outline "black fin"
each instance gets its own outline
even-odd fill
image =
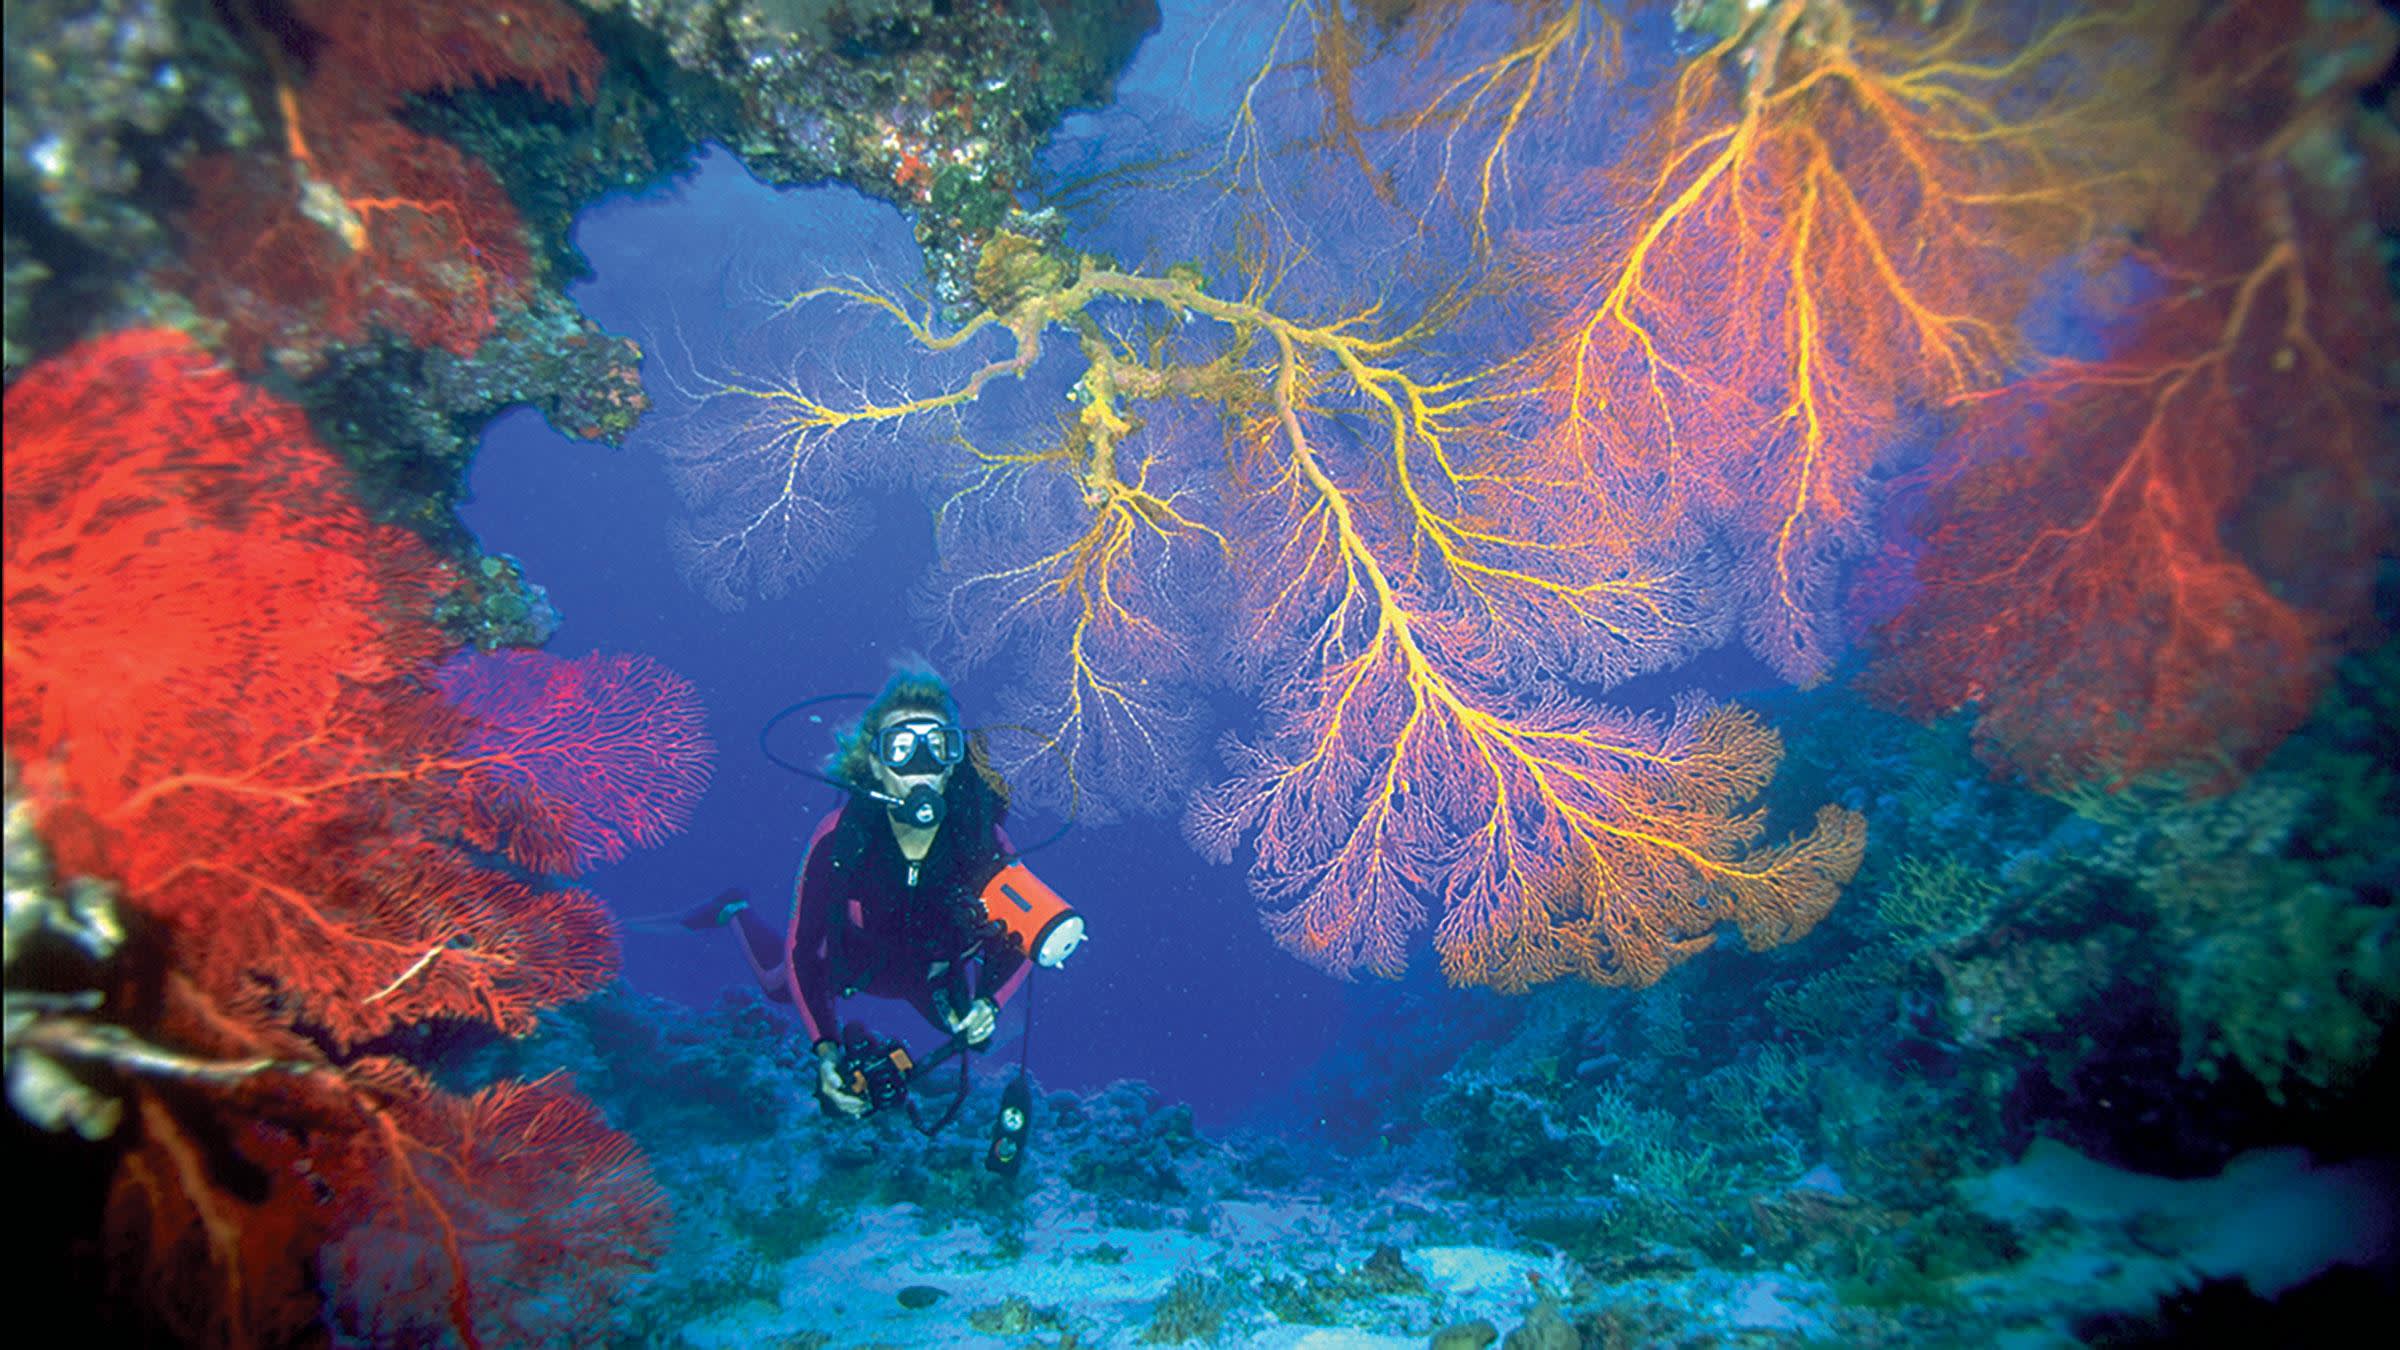
[[[698,931],[724,926],[737,914],[748,908],[749,902],[746,890],[741,888],[729,888],[707,902],[685,913],[678,922],[687,929]]]

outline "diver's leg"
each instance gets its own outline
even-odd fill
[[[745,907],[732,916],[732,925],[739,936],[744,955],[762,991],[771,999],[789,1002],[789,984],[784,975],[783,935]]]
[[[735,930],[747,962],[764,993],[777,1001],[790,1002],[788,982],[783,975],[783,936],[754,912],[745,891],[731,889],[679,916],[680,926],[695,931],[730,926]]]

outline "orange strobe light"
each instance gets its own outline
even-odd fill
[[[1083,920],[1063,898],[1033,875],[1023,863],[1013,863],[1001,870],[984,888],[980,897],[989,917],[1011,932],[1040,968],[1057,968],[1080,945],[1086,935]]]

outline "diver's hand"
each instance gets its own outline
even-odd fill
[[[830,1054],[820,1052],[818,1092],[821,1098],[842,1114],[853,1119],[865,1116],[870,1108],[866,1100],[847,1091],[841,1079],[837,1052]]]
[[[979,997],[971,1003],[964,1013],[952,1013],[945,1015],[948,1026],[953,1033],[962,1035],[969,1046],[979,1046],[988,1041],[996,1030],[997,1008],[991,1000]]]

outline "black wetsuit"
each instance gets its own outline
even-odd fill
[[[884,807],[857,796],[818,825],[797,880],[792,923],[785,945],[786,996],[798,1006],[813,1042],[838,1038],[834,1000],[860,993],[906,1000],[938,1028],[948,1029],[947,1013],[963,1012],[977,996],[1002,1005],[1023,982],[1028,961],[1005,937],[995,940],[978,896],[1009,856],[998,799],[974,772],[961,772],[945,792],[947,815],[924,859],[912,866],[903,855]]]

